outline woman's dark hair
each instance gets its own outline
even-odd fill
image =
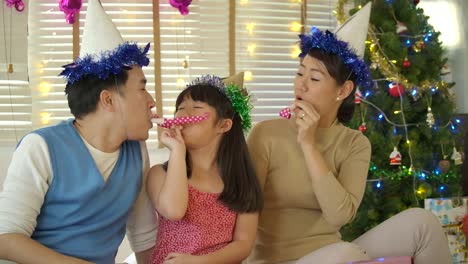
[[[107,79],[103,80],[94,75],[89,75],[73,83],[74,84],[67,83],[65,90],[67,97],[69,107],[71,112],[75,118],[79,119],[95,111],[102,91],[106,89],[111,90],[117,90],[122,96],[123,94],[121,90],[128,78],[128,69],[121,70],[123,71],[116,75],[110,75]]]
[[[217,164],[220,170],[222,179],[224,184],[224,188],[218,199],[233,211],[241,213],[261,211],[263,204],[263,196],[248,150],[244,134],[242,129],[240,116],[234,110],[227,96],[214,87],[208,84],[197,84],[187,88],[178,95],[176,102],[176,110],[185,98],[190,98],[195,101],[204,102],[216,109],[218,120],[227,118],[234,120],[231,129],[222,136],[217,155]],[[187,174],[190,179],[191,175],[190,158],[187,154]],[[167,170],[167,161],[163,168]]]
[[[337,119],[342,123],[348,123],[352,118],[354,112],[355,106],[354,100],[356,88],[356,75],[347,67],[339,56],[335,54],[328,53],[320,49],[311,49],[308,54],[308,55],[321,61],[325,66],[327,70],[331,77],[335,79],[336,83],[339,85],[343,85],[347,80],[351,80],[354,85],[353,91],[344,99],[341,105],[338,110]]]

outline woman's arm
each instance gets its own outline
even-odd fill
[[[352,147],[347,159],[342,162],[338,175],[334,175],[330,170],[322,169],[327,166],[325,161],[321,153],[315,149],[304,150],[304,154],[309,174],[312,180],[313,189],[325,219],[330,223],[337,226],[342,226],[353,219],[358,209],[364,194],[369,165],[371,149],[369,141],[363,136],[359,136],[353,139]]]
[[[296,123],[298,130],[298,140],[303,151],[306,164],[312,183],[312,187],[321,209],[324,217],[329,223],[340,227],[352,220],[358,209],[364,193],[367,175],[370,159],[371,147],[367,138],[360,134],[351,138],[351,149],[346,154],[347,158],[341,162],[339,175],[334,175],[325,160],[323,155],[317,147],[316,134],[317,127],[321,117],[312,105],[304,101],[296,101],[298,116],[303,116],[303,118],[297,118]]]
[[[167,219],[174,221],[182,219],[186,212],[188,204],[188,182],[185,157],[186,155],[186,151],[181,134],[180,129],[164,130],[161,140],[171,151],[167,171],[164,170],[162,165],[153,166],[150,170],[147,181],[147,191],[154,208],[163,216]]]

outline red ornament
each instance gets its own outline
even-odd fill
[[[413,0],[414,5],[415,5],[419,4],[420,0]]]
[[[389,86],[389,94],[394,97],[399,97],[401,93],[402,96],[403,95],[405,91],[404,90],[404,86],[400,84],[394,83],[390,83]]]
[[[358,127],[359,131],[363,132],[362,133],[366,132],[367,129],[366,124],[364,121],[359,127],[359,129]]]
[[[466,235],[464,236],[468,236],[468,215],[465,215],[463,218],[462,223],[462,227],[463,233]]]
[[[409,68],[411,65],[411,63],[408,58],[405,57],[404,62],[403,60],[402,66],[405,68]]]

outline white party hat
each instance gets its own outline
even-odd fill
[[[339,39],[344,41],[348,43],[350,47],[354,49],[359,57],[364,57],[365,42],[367,37],[368,28],[371,10],[371,2],[369,2],[351,17],[344,22],[343,24],[336,28],[334,32]]]
[[[99,0],[88,0],[88,7],[86,13],[86,18],[80,52],[80,57],[87,55],[98,55],[103,52],[114,50],[116,47],[124,42],[119,31],[104,10]]]
[[[356,84],[363,87],[371,87],[371,78],[369,70],[363,59],[365,47],[365,42],[367,34],[371,8],[370,2],[362,8],[353,16],[335,30],[334,33],[327,31],[323,32],[317,28],[312,27],[310,34],[300,34],[300,42],[301,52],[298,57],[304,57],[313,49],[321,50],[326,53],[337,55],[348,68],[353,72],[356,77]]]
[[[95,76],[103,80],[107,79],[111,75],[119,74],[124,70],[134,65],[147,66],[149,63],[148,53],[150,44],[148,43],[142,51],[136,43],[124,42],[119,32],[114,24],[105,12],[99,0],[89,0],[85,23],[85,25],[80,53],[80,58],[76,59],[73,63],[63,66],[65,69],[59,74],[66,78],[68,83],[73,83],[87,76]]]

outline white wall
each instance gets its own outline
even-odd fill
[[[8,166],[11,160],[11,157],[14,150],[14,146],[9,147],[0,147],[0,190],[2,189],[2,185],[7,172]],[[166,149],[161,149],[157,150],[149,150],[150,162],[151,165],[161,163],[167,160],[169,156],[169,151]],[[119,262],[123,262],[132,252],[129,246],[127,239],[125,239],[119,249],[116,259],[117,263]]]
[[[441,35],[439,39],[443,42],[443,46],[445,47],[451,74],[447,76],[448,81],[457,82],[453,89],[456,96],[455,98],[457,105],[457,113],[468,113],[468,86],[465,81],[465,77],[468,73],[468,52],[466,51],[468,38],[468,27],[463,26],[468,20],[465,14],[468,12],[468,1],[464,0],[422,0],[418,6],[424,9],[425,15],[429,16],[429,23],[433,26],[436,31],[440,31]]]

